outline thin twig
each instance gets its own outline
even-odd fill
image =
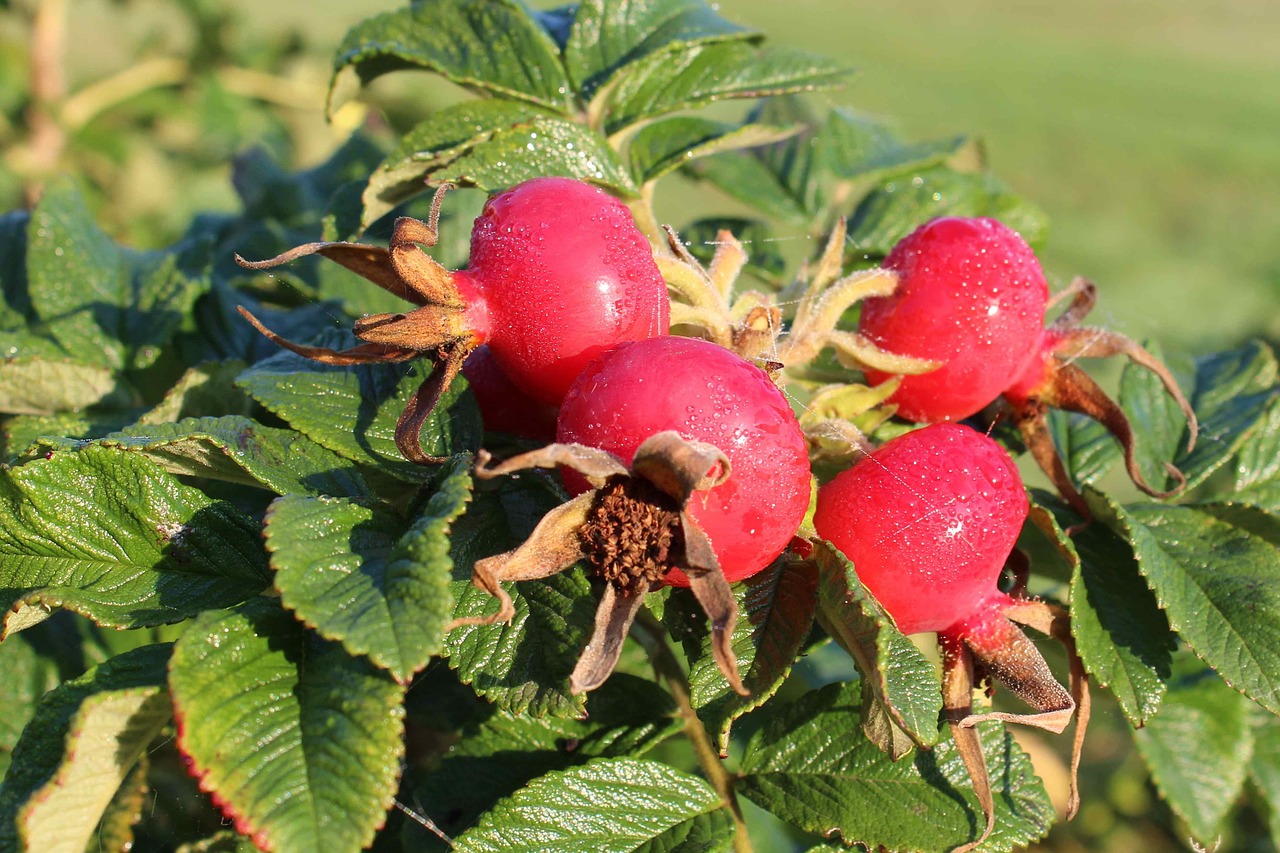
[[[82,88],[66,99],[62,105],[61,116],[66,127],[73,130],[81,128],[97,116],[115,106],[146,91],[183,82],[189,74],[189,65],[183,60],[170,57],[164,57],[147,60],[131,66],[111,76]]]
[[[702,770],[731,813],[735,822],[734,853],[753,853],[744,818],[734,790],[734,778],[725,768],[717,751],[692,705],[690,687],[687,677],[665,639],[663,629],[647,610],[642,610],[633,624],[632,634],[645,648],[656,673],[664,679],[676,703],[685,728],[685,733],[692,743]]]
[[[29,66],[32,99],[27,112],[27,120],[30,131],[28,146],[30,169],[25,193],[28,204],[34,205],[42,191],[44,178],[53,171],[65,148],[66,134],[55,113],[66,92],[65,72],[63,66],[66,23],[66,0],[40,0],[33,18]]]

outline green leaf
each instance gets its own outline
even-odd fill
[[[577,716],[584,710],[583,697],[569,693],[568,678],[588,638],[596,607],[590,584],[582,570],[576,568],[543,580],[517,583],[508,587],[517,611],[511,623],[460,627],[447,634],[444,653],[461,680],[505,711],[515,714]],[[540,487],[536,473],[505,484],[502,493],[479,492],[466,512],[454,525],[450,541],[454,570],[455,619],[492,613],[496,608],[496,600],[470,583],[474,561],[512,548],[522,541],[556,497]]]
[[[1187,822],[1193,836],[1210,845],[1219,834],[1222,823],[1238,796],[1244,783],[1254,745],[1250,719],[1252,705],[1198,662],[1182,660],[1159,712],[1144,728],[1135,732],[1135,742],[1163,799]]]
[[[494,192],[540,176],[564,176],[601,185],[617,195],[634,197],[639,194],[629,172],[604,137],[592,129],[569,119],[547,116],[535,116],[531,120],[497,131],[462,155],[432,170],[432,182],[453,182]]]
[[[982,812],[954,743],[946,739],[931,750],[916,750],[912,759],[895,762],[860,733],[859,685],[837,683],[809,693],[792,704],[773,703],[757,713],[764,725],[748,742],[741,764],[738,792],[783,820],[807,832],[840,839],[846,844],[882,845],[893,850],[945,850],[977,837],[983,826]],[[982,850],[1005,851],[1024,846],[1046,834],[1056,815],[1028,759],[999,724],[980,727],[996,805],[996,827]]]
[[[207,284],[180,267],[176,253],[138,253],[118,247],[95,223],[82,197],[71,182],[61,181],[50,184],[32,214],[26,263],[33,308],[48,325],[49,331],[70,357],[83,364],[102,365],[116,370],[141,368],[153,363]]]
[[[606,94],[606,131],[611,134],[642,120],[727,99],[753,98],[834,88],[842,85],[852,69],[842,63],[795,49],[755,46],[743,40],[694,45],[683,49],[654,53],[628,66],[615,77]]]
[[[396,205],[423,192],[432,172],[489,140],[496,134],[545,116],[545,112],[529,105],[505,100],[470,100],[444,108],[417,125],[402,137],[395,150],[379,166],[370,178],[363,196],[363,224],[367,226],[391,211]]]
[[[722,18],[714,7],[701,0],[638,0],[633,3],[609,3],[605,0],[586,0],[578,6],[568,41],[564,48],[564,61],[574,85],[582,91],[586,99],[618,70],[646,56],[709,42],[745,39],[758,42],[761,33]]]
[[[27,633],[9,638],[0,644],[0,671],[5,673],[4,686],[0,690],[0,777],[10,766],[10,754],[44,694],[59,683],[58,670],[55,662],[41,653],[36,643],[29,638]]]
[[[282,352],[246,370],[237,383],[259,403],[318,444],[356,462],[379,467],[399,478],[413,482],[428,478],[432,470],[406,461],[395,446],[394,435],[396,422],[431,364],[422,360],[407,367],[403,365],[373,365],[344,368],[323,366],[288,352]],[[446,456],[477,449],[483,430],[475,405],[463,396],[465,382],[456,379],[421,428],[422,449],[431,456]]]
[[[104,810],[100,821],[90,841],[90,846],[97,845],[100,850],[132,850],[135,843],[134,827],[142,821],[145,806],[150,805],[151,791],[147,781],[151,766],[150,753],[143,753],[135,763]],[[166,718],[171,715],[167,693],[165,697]],[[50,837],[37,831],[30,834],[46,839]]]
[[[1249,767],[1249,778],[1268,807],[1270,830],[1273,843],[1280,839],[1280,718],[1267,714],[1253,729],[1255,744]]]
[[[29,211],[18,209],[0,215],[0,332],[24,332],[34,319],[32,309],[26,271],[27,235],[30,219]],[[4,351],[0,356],[9,356],[12,352]]]
[[[549,773],[533,781],[486,813],[476,826],[454,840],[457,853],[482,853],[486,851],[553,849],[561,853],[621,853],[642,850],[716,850],[724,846],[734,833],[733,819],[710,786],[698,778],[653,761],[601,758],[568,770]]]
[[[26,415],[7,418],[0,425],[6,455],[12,459],[38,452],[33,446],[37,444],[53,446],[72,446],[58,439],[78,439],[89,440],[100,437],[123,428],[136,420],[138,409],[104,409],[81,413],[65,412],[54,415]]]
[[[409,523],[387,509],[344,499],[289,496],[273,502],[266,520],[265,539],[283,604],[325,638],[338,641],[351,653],[365,655],[404,684],[441,650],[446,625],[453,613],[449,535],[452,523],[462,513],[471,497],[470,457],[458,457],[443,469],[439,487],[418,518]]]
[[[819,542],[814,554],[819,566],[818,620],[830,636],[853,657],[866,684],[872,692],[873,704],[882,705],[882,709],[866,709],[866,720],[876,723],[878,730],[867,732],[882,749],[889,749],[894,739],[882,724],[890,721],[919,745],[930,746],[938,742],[939,735],[938,720],[942,710],[941,685],[937,669],[896,626],[890,617],[861,583],[851,562],[830,543]],[[894,749],[895,758],[901,749]]]
[[[172,474],[202,477],[270,489],[278,494],[369,495],[369,489],[355,464],[292,430],[268,427],[244,417],[229,416],[218,418],[189,418],[176,423],[135,426],[110,434],[93,443],[102,447],[144,455]]]
[[[1275,513],[1280,513],[1280,398],[1269,404],[1256,432],[1240,449],[1237,461],[1233,492],[1235,500],[1257,506]]]
[[[1158,490],[1172,487],[1172,480],[1165,468],[1165,463],[1172,463],[1184,449],[1186,434],[1184,419],[1176,402],[1165,391],[1158,377],[1150,371],[1130,361],[1125,366],[1121,377],[1119,401],[1134,429],[1137,439],[1135,443],[1134,454],[1143,477]],[[1144,345],[1156,358],[1163,361],[1163,353],[1157,342],[1149,341]]]
[[[642,128],[631,141],[628,152],[636,184],[649,183],[679,168],[689,161],[726,151],[778,142],[797,134],[801,127],[781,127],[756,123],[738,125],[696,117],[678,116],[653,122]]]
[[[1174,463],[1187,475],[1189,488],[1199,485],[1256,437],[1260,440],[1275,439],[1274,431],[1269,436],[1261,431],[1269,407],[1280,399],[1280,387],[1277,383],[1277,364],[1275,356],[1267,345],[1258,341],[1252,341],[1237,349],[1197,359],[1194,391],[1190,400],[1200,422],[1200,438],[1193,452],[1179,457]],[[1227,499],[1235,500],[1234,494],[1226,494]]]
[[[371,843],[393,801],[403,752],[403,689],[363,658],[349,656],[341,647],[311,635],[274,601],[259,597],[232,610],[207,612],[196,619],[175,646],[169,678],[179,725],[178,746],[193,762],[193,770],[239,830],[267,849],[357,851]]]
[[[819,136],[824,168],[838,181],[864,183],[880,180],[906,170],[917,170],[937,165],[956,152],[966,140],[962,136],[912,143],[903,142],[895,131],[879,118],[859,113],[846,107],[836,107],[827,115]]]
[[[326,239],[342,239],[350,236],[356,224],[347,211],[333,209],[353,189],[358,189],[385,154],[380,144],[363,132],[353,134],[325,161],[310,169],[290,172],[271,154],[257,147],[237,156],[233,164],[232,181],[244,207],[239,228],[269,226],[278,239],[284,239],[265,248],[268,257],[301,242],[322,237]],[[223,270],[231,277],[242,273],[231,257],[225,257]],[[333,217],[330,226],[334,233],[321,235],[322,219]],[[290,233],[288,237],[281,237],[281,225]],[[244,234],[235,234],[236,240],[242,239]]]
[[[570,83],[550,35],[532,18],[527,8],[515,0],[417,0],[408,7],[369,18],[348,31],[336,54],[329,101],[331,115],[362,87],[383,74],[404,69],[421,69],[436,72],[454,83],[477,92],[534,103],[565,114],[574,108]]]
[[[752,113],[750,121],[781,126],[805,125],[807,131],[782,143],[766,146],[747,154],[720,155],[690,167],[732,196],[772,217],[803,226],[813,234],[829,226],[835,216],[846,214],[873,185],[899,173],[935,166],[957,150],[962,138],[906,144],[884,123],[846,108],[837,108],[820,117],[798,98],[786,96],[769,99]]]
[[[1086,491],[1086,500],[1096,516],[1130,543],[1140,568],[1175,632],[1229,684],[1274,713],[1280,713],[1280,634],[1275,631],[1280,609],[1280,520],[1247,506],[1211,505],[1192,507],[1145,504],[1118,507],[1094,491]]]
[[[15,414],[48,415],[65,412],[77,412],[91,406],[125,406],[134,403],[135,393],[126,382],[104,365],[83,363],[64,358],[38,357],[0,358],[0,412]]]
[[[1188,434],[1181,410],[1154,374],[1131,361],[1122,372],[1119,400],[1138,436],[1134,453],[1144,478],[1157,489],[1170,489],[1176,484],[1164,466],[1172,462],[1186,475],[1188,489],[1197,488],[1259,432],[1269,404],[1280,398],[1275,357],[1264,343],[1253,341],[1237,349],[1197,359],[1192,382],[1183,377],[1179,381],[1199,419],[1200,433],[1196,447],[1189,454],[1186,449]],[[1110,462],[1120,453],[1115,440],[1104,440],[1099,448]],[[1147,342],[1146,347],[1158,360],[1164,357],[1157,343]],[[1234,500],[1234,492],[1225,492],[1222,496]]]
[[[413,788],[417,801],[432,814],[450,814],[450,828],[469,826],[481,812],[501,798],[510,795],[536,777],[554,770],[563,770],[599,757],[637,757],[681,729],[673,701],[651,681],[616,672],[606,683],[588,696],[585,719],[528,716],[496,711],[481,723],[471,724],[434,769],[420,777]]]
[[[693,704],[709,733],[717,739],[722,754],[727,754],[731,725],[742,715],[762,705],[778,691],[800,652],[812,626],[816,606],[817,574],[814,564],[800,561],[776,561],[773,565],[733,587],[738,603],[739,618],[733,634],[733,650],[744,684],[752,695],[744,697],[734,692],[717,666],[712,655],[709,630],[705,617],[692,624],[693,642],[684,642],[690,658],[689,679]]]
[[[1047,416],[1049,428],[1056,449],[1074,483],[1078,485],[1095,484],[1123,458],[1123,453],[1119,445],[1100,422],[1086,416],[1057,409],[1050,409]]]
[[[17,603],[5,622],[7,633],[34,624],[58,606],[83,614],[103,626],[122,628],[177,622],[205,609],[229,606],[259,592],[269,582],[257,523],[233,507],[182,484],[143,458],[92,446],[80,452],[55,452],[52,457],[0,472],[0,600]]]
[[[0,789],[0,846],[9,849],[87,849],[100,820],[144,751],[170,720],[172,709],[165,687],[165,665],[172,649],[168,644],[148,645],[112,659],[79,678],[64,684],[47,694],[14,751],[13,762]]]
[[[767,218],[795,225],[807,226],[813,217],[805,198],[797,197],[785,176],[778,173],[758,153],[728,152],[694,162],[689,168],[690,173],[713,184],[735,198],[749,205]],[[777,146],[775,150],[784,150],[791,144],[798,155],[789,161],[797,170],[804,171],[812,165],[812,153],[799,147],[797,140],[793,138],[790,142]]]
[[[183,844],[177,848],[177,853],[259,853],[259,848],[249,839],[233,831],[226,830],[217,833],[199,841]]]
[[[1136,728],[1144,724],[1159,709],[1171,671],[1172,653],[1176,647],[1167,619],[1139,571],[1133,551],[1128,543],[1102,524],[1090,524],[1068,538],[1063,529],[1079,523],[1078,517],[1054,496],[1035,491],[1032,518],[1051,536],[1072,565],[1070,600],[1073,636],[1084,667],[1097,682],[1111,689],[1128,721]]]
[[[235,415],[249,416],[253,404],[234,384],[234,380],[248,366],[241,360],[203,362],[188,369],[165,394],[161,402],[137,419],[137,425],[150,425],[176,422],[184,418]]]
[[[850,244],[868,255],[887,255],[894,245],[918,226],[931,219],[943,216],[990,217],[997,218],[1020,233],[1032,246],[1043,242],[1048,221],[1042,211],[1010,192],[994,177],[986,173],[964,173],[940,166],[903,176],[887,183],[864,198],[850,217],[848,236]]]
[[[201,360],[220,359],[241,361],[252,364],[281,353],[281,349],[254,329],[235,309],[242,304],[276,333],[289,340],[305,340],[316,335],[316,330],[331,328],[342,313],[341,306],[334,303],[317,301],[285,310],[268,307],[247,292],[216,280],[211,292],[196,305],[196,320],[200,337],[196,358]],[[272,253],[297,244],[280,245],[273,240],[270,247],[262,255],[250,248],[242,247],[250,258],[272,257]]]
[[[719,41],[743,39],[759,40],[759,32],[728,21],[718,14],[717,9],[700,0],[636,0],[624,3],[613,3],[606,0],[586,0],[579,4],[568,40],[563,51],[565,64],[573,83],[587,99],[620,68],[656,53],[692,45]]]

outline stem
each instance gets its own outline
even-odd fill
[[[173,58],[155,58],[129,67],[105,79],[82,88],[64,101],[61,112],[63,121],[68,128],[78,129],[89,123],[95,117],[115,106],[146,91],[163,86],[175,85],[186,79],[189,69],[185,61]]]
[[[32,100],[27,112],[27,120],[30,131],[28,146],[30,172],[25,190],[27,202],[33,205],[42,191],[44,178],[54,170],[66,144],[66,134],[54,113],[65,95],[66,83],[62,62],[65,44],[66,0],[40,0],[33,19],[29,65]]]
[[[685,733],[692,743],[702,770],[731,813],[735,822],[734,853],[754,853],[734,788],[734,777],[725,769],[718,752],[692,706],[690,686],[686,675],[666,641],[661,627],[647,610],[642,610],[633,624],[632,634],[645,648],[656,673],[665,680],[678,708],[685,727]]]
[[[665,235],[657,219],[653,206],[653,199],[655,187],[655,182],[651,181],[641,186],[641,194],[638,199],[628,204],[637,226],[655,248],[664,248],[666,243]]]

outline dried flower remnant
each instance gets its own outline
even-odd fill
[[[523,544],[508,552],[475,562],[472,583],[499,599],[499,609],[494,615],[456,620],[452,627],[510,621],[516,610],[502,582],[545,578],[584,560],[606,582],[596,615],[593,633],[570,678],[572,692],[583,693],[599,687],[613,671],[629,629],[647,592],[662,587],[666,573],[677,567],[688,576],[693,593],[711,621],[713,655],[720,670],[739,694],[746,695],[731,646],[732,631],[737,619],[737,605],[707,536],[685,510],[694,493],[719,487],[731,475],[728,457],[710,444],[687,441],[671,430],[653,435],[637,448],[630,469],[612,453],[578,444],[553,444],[494,465],[482,450],[475,469],[478,477],[490,478],[535,468],[568,467],[583,476],[592,488],[549,512]]]

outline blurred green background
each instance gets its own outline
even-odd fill
[[[1050,214],[1051,232],[1042,258],[1058,287],[1080,273],[1100,284],[1102,301],[1093,319],[1136,338],[1159,338],[1169,347],[1204,353],[1256,334],[1280,341],[1280,4],[1273,0],[1097,0],[1060,4],[989,0],[899,0],[893,3],[741,0],[720,4],[723,15],[765,30],[774,42],[843,58],[862,70],[847,89],[817,98],[888,117],[911,139],[967,134],[982,141],[995,174]],[[401,5],[400,0],[315,0],[293,3],[195,0],[11,0],[0,19],[0,210],[18,206],[43,170],[75,170],[89,181],[100,220],[117,238],[145,248],[174,240],[198,210],[238,210],[230,179],[232,157],[253,144],[265,147],[293,169],[316,164],[361,123],[399,128],[459,95],[451,86],[423,73],[392,75],[369,92],[375,108],[351,107],[326,124],[323,101],[332,52],[345,29],[363,17]],[[1120,716],[1102,701],[1086,748],[1083,813],[1074,824],[1057,827],[1042,850],[1154,851],[1191,849],[1188,838],[1148,784]],[[31,81],[28,60],[32,20],[38,9],[66,13],[63,117],[73,121],[53,164],[34,162],[29,135]],[[674,183],[659,190],[659,214],[675,224],[733,204],[712,190]],[[1222,850],[1273,850],[1258,813],[1245,806]],[[801,671],[816,681],[853,675],[846,660],[814,658]]]
[[[1252,334],[1280,337],[1280,52],[1280,4],[1266,0],[1090,0],[1065,4],[1024,3],[1017,0],[899,0],[893,3],[843,3],[830,0],[740,0],[721,4],[722,14],[765,30],[773,41],[843,58],[861,70],[848,89],[820,97],[890,118],[912,139],[966,133],[982,141],[997,175],[1049,213],[1052,227],[1043,259],[1057,285],[1080,273],[1100,283],[1103,298],[1096,319],[1138,338],[1156,337],[1177,348],[1208,351]],[[142,63],[156,79],[183,73],[160,60],[181,56],[199,81],[144,90],[87,121],[68,148],[93,152],[64,161],[91,173],[106,189],[98,200],[110,227],[122,238],[144,243],[171,239],[197,209],[235,207],[228,178],[230,156],[250,143],[264,144],[296,166],[318,162],[363,116],[351,111],[326,126],[320,111],[330,54],[346,28],[363,17],[401,5],[399,0],[326,0],[274,4],[201,0],[14,0],[0,27],[0,106],[10,119],[0,132],[6,154],[0,172],[0,200],[7,209],[21,201],[21,92],[25,86],[26,18],[37,5],[67,5],[67,87],[73,94],[103,80],[145,85],[147,74],[129,74]],[[428,75],[402,74],[375,85],[372,95],[398,125],[456,97],[451,87]],[[677,223],[689,220],[691,208],[724,208],[728,201],[674,188],[660,192],[659,209]],[[111,135],[140,114],[148,119],[148,136],[130,144]],[[176,163],[193,149],[199,153],[201,172]],[[202,119],[184,123],[182,108]]]

